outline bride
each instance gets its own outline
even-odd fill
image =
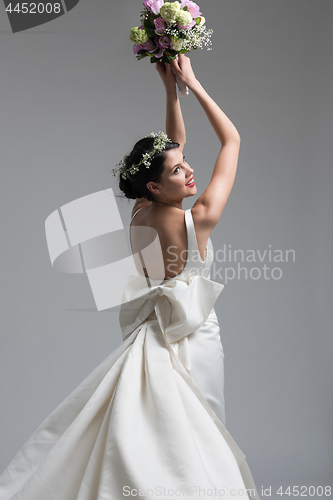
[[[130,155],[126,155],[121,164],[119,179],[119,186],[127,198],[136,199],[132,213],[131,226],[154,228],[157,232],[162,249],[164,267],[162,271],[157,263],[153,271],[151,261],[157,259],[150,255],[150,274],[139,259],[135,260],[139,271],[151,278],[154,270],[154,277],[166,279],[175,277],[181,273],[185,266],[188,250],[186,222],[182,208],[183,199],[195,195],[197,191],[193,169],[186,161],[183,151],[186,141],[185,127],[176,88],[176,79],[189,87],[200,103],[219,139],[221,146],[208,186],[193,205],[191,213],[195,229],[197,247],[197,256],[192,255],[192,259],[205,261],[209,236],[219,220],[234,183],[240,146],[240,137],[234,125],[205,91],[194,75],[189,58],[180,53],[178,60],[174,60],[170,65],[160,62],[155,65],[166,88],[166,133],[171,142],[162,141],[162,151],[154,151],[154,137],[147,137],[137,142]],[[215,337],[211,352],[205,359],[201,351],[202,347],[194,344],[194,338],[199,336],[194,334],[190,337],[192,350],[192,375],[200,389],[211,392],[211,405],[225,425],[223,350],[216,318]],[[146,246],[142,232],[137,230],[131,237],[131,245],[134,257],[142,247]],[[148,169],[142,163],[142,157],[155,152]],[[130,174],[129,169],[134,165],[142,167]],[[209,373],[212,380],[206,380]],[[159,276],[155,273],[162,272]],[[207,338],[205,342],[207,348]]]
[[[214,304],[224,286],[209,279],[213,259],[213,247],[210,235],[219,220],[234,183],[241,139],[233,124],[203,88],[194,75],[189,58],[182,54],[170,65],[159,62],[156,66],[166,89],[166,133],[153,133],[136,143],[131,153],[125,156],[114,171],[119,177],[119,186],[127,198],[135,199],[130,229],[131,245],[139,276],[130,276],[125,285],[119,319],[123,341],[49,416],[27,441],[0,477],[0,500],[116,500],[141,497],[165,500],[188,496],[194,499],[231,497],[236,500],[244,499],[248,495],[255,500],[259,499],[253,478],[244,455],[225,427],[224,386],[224,356]],[[190,210],[182,210],[183,199],[197,194],[194,172],[182,153],[186,140],[184,123],[176,90],[176,79],[190,89],[205,112],[220,142],[221,147],[207,187]],[[150,227],[158,234],[163,266],[157,265],[154,256],[146,252],[147,244],[142,236]]]

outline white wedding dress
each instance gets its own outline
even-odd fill
[[[192,256],[199,255],[191,209],[184,211],[188,241],[188,259],[182,272],[175,277],[155,284],[153,280],[148,288],[145,276],[130,276],[123,292],[123,302],[119,318],[123,341],[51,414],[39,427],[20,450],[0,477],[0,500],[119,500],[123,498],[147,498],[168,500],[184,497],[200,500],[206,498],[245,500],[247,488],[252,499],[260,500],[246,458],[225,427],[224,384],[224,357],[217,317],[213,306],[224,286],[209,279],[213,258],[213,245],[209,237],[205,262]]]

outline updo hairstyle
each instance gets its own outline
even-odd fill
[[[123,192],[125,197],[131,199],[141,198],[143,197],[150,201],[155,201],[154,195],[146,186],[148,182],[160,182],[164,167],[164,163],[166,159],[165,151],[179,147],[180,144],[176,142],[167,142],[163,151],[156,153],[153,157],[150,165],[148,169],[144,164],[140,165],[139,170],[133,174],[128,173],[128,176],[125,180],[119,173],[119,189]],[[138,164],[141,160],[144,154],[153,151],[154,139],[153,137],[145,137],[137,142],[129,156],[125,159],[125,165],[127,170],[134,164]]]

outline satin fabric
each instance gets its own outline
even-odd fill
[[[40,426],[21,449],[0,478],[0,500],[104,500],[139,497],[140,491],[145,498],[162,499],[180,498],[181,491],[194,499],[210,498],[225,499],[228,495],[237,500],[246,498],[245,489],[253,489],[251,497],[260,500],[244,455],[223,424],[224,412],[223,387],[223,353],[216,314],[213,306],[224,286],[209,279],[209,271],[213,256],[212,242],[208,240],[206,261],[192,260],[190,250],[198,249],[191,210],[186,210],[185,217],[187,230],[189,257],[183,272],[176,277],[147,288],[145,277],[130,275],[123,294],[125,300],[119,317],[123,341],[63,402]],[[214,385],[211,381],[220,376],[221,380]],[[213,357],[204,358],[207,353]]]
[[[224,372],[224,352],[220,336],[220,329],[217,316],[214,309],[209,315],[205,323],[197,330],[188,336],[188,341],[189,355],[191,366],[190,372],[194,382],[202,393],[209,404],[223,424],[226,426],[226,418],[224,388],[225,383]]]

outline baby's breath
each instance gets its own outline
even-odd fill
[[[148,11],[146,12],[142,12],[140,15],[140,19],[142,23],[147,19],[148,19],[149,16]]]
[[[212,50],[211,46],[212,44],[211,40],[211,36],[213,33],[213,29],[207,29],[205,25],[196,25],[190,29],[178,29],[177,24],[169,24],[165,29],[166,34],[171,37],[178,38],[182,40],[182,49],[189,50],[197,49],[198,48],[202,49],[206,46],[207,50]]]

